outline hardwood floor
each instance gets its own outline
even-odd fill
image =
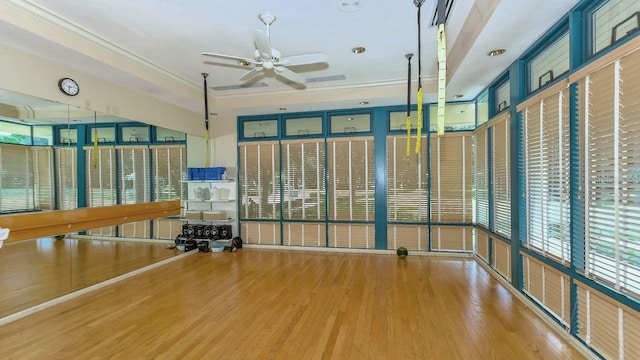
[[[8,243],[0,251],[0,318],[97,283],[132,271],[176,255],[177,251],[165,249],[165,244],[99,240],[75,239],[54,240],[52,237]]]
[[[371,255],[245,249],[232,253],[197,253],[108,287],[53,307],[0,328],[0,359],[370,359],[578,359],[583,358],[473,260],[457,260],[412,256],[403,261],[392,255]]]

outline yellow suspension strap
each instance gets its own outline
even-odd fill
[[[422,121],[423,115],[422,113],[423,109],[423,93],[421,81],[421,7],[425,0],[414,0],[414,4],[418,9],[417,13],[418,31],[418,81],[417,104],[417,135],[415,151],[416,154],[419,154],[421,150],[421,143],[422,127],[423,125]]]
[[[208,73],[202,73],[204,81],[204,100],[205,106],[205,126],[206,130],[205,133],[206,155],[205,167],[210,167],[210,155],[209,132],[209,119],[208,102],[207,79]]]
[[[406,148],[406,153],[407,159],[410,155],[411,131],[410,97],[411,89],[411,59],[414,54],[410,53],[405,55],[408,61],[408,71],[407,94],[407,108],[406,110],[407,114],[406,125],[405,123],[407,133]]]

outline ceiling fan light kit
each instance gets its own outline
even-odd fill
[[[269,12],[263,12],[258,15],[259,19],[266,25],[266,32],[261,30],[254,30],[254,36],[255,50],[253,59],[236,56],[207,52],[203,52],[202,55],[221,58],[235,61],[242,66],[254,66],[254,68],[240,77],[240,81],[247,82],[259,76],[267,74],[272,74],[285,80],[285,83],[291,83],[301,85],[305,85],[305,78],[287,67],[306,65],[328,62],[328,55],[321,53],[316,53],[288,56],[283,57],[281,53],[276,49],[272,48],[270,38],[270,27],[278,17]]]

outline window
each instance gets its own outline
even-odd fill
[[[529,63],[529,92],[533,92],[551,82],[569,71],[569,55],[570,51],[569,40],[569,33],[567,31],[552,44],[541,53],[533,58]]]
[[[416,138],[412,137],[410,143],[410,156],[406,157],[407,141],[407,136],[390,136],[387,140],[388,173],[387,178],[387,194],[388,220],[394,222],[426,222],[428,218],[428,176],[426,155],[428,142],[426,136],[421,139],[421,153],[415,154],[415,146]]]
[[[283,215],[283,219],[310,220],[321,220],[326,218],[326,194],[324,177],[325,169],[325,150],[324,139],[319,140],[301,141],[300,140],[283,142],[282,151]]]
[[[149,128],[146,126],[129,126],[120,128],[120,134],[122,142],[138,143],[142,143],[149,142]],[[167,131],[165,131],[165,136],[160,139],[164,142],[164,138],[168,135],[166,133],[171,130],[163,129]],[[161,132],[161,136],[163,131],[158,128],[156,130]],[[177,142],[174,135],[173,139]]]
[[[476,101],[477,123],[477,127],[487,122],[489,118],[489,109],[488,90],[484,90],[478,97]]]
[[[77,129],[75,128],[59,128],[58,131],[59,139],[60,139],[59,143],[63,145],[68,144],[76,144],[77,142]]]
[[[75,147],[55,147],[57,174],[57,180],[58,210],[66,210],[78,208],[77,197],[78,190],[77,187],[77,151]]]
[[[241,194],[242,198],[241,209],[241,219],[280,219],[280,157],[279,144],[276,142],[260,142],[258,143],[247,143],[239,145],[239,174],[241,181]]]
[[[580,99],[583,173],[584,205],[585,256],[584,274],[621,292],[638,297],[640,293],[640,220],[640,129],[640,105],[637,100],[640,96],[640,78],[637,69],[640,64],[640,51],[629,55],[589,75],[579,83]]]
[[[92,144],[94,140],[95,135],[98,139],[98,143],[115,143],[115,127],[88,127],[87,142]]]
[[[510,152],[509,123],[510,117],[508,112],[491,119],[490,128],[493,134],[492,141],[492,175],[491,182],[493,185],[493,212],[492,212],[494,228],[492,230],[501,235],[507,238],[511,238],[511,213],[510,162]]]
[[[116,175],[115,148],[111,147],[98,147],[97,150],[92,147],[85,147],[85,153],[86,165],[85,169],[86,177],[86,193],[87,199],[86,203],[88,207],[95,207],[113,205],[117,204],[116,193]]]
[[[630,36],[638,30],[640,18],[640,0],[610,0],[605,2],[600,6],[593,10],[590,17],[592,30],[591,55],[596,54],[619,41]]]
[[[31,210],[35,209],[35,202],[33,188],[33,173],[32,154],[29,147],[16,145],[0,144],[0,213]]]
[[[53,145],[53,128],[50,126],[35,126],[32,128],[33,132],[33,145]]]
[[[329,190],[330,195],[329,202],[329,219],[345,221],[373,221],[375,212],[374,199],[375,190],[373,138],[367,137],[365,138],[344,138],[327,140]]]
[[[155,130],[156,142],[169,142],[186,141],[186,133],[160,127],[156,127]],[[133,142],[131,140],[131,136],[135,136],[139,136],[139,142],[143,142],[142,137],[144,137],[144,132],[140,127],[139,131],[141,131],[135,135],[131,132],[129,138],[123,137],[123,140]]]
[[[392,111],[389,115],[390,118],[389,123],[389,131],[406,131],[406,122],[407,118],[406,111]],[[416,110],[410,111],[411,123],[411,130],[414,131],[417,127],[418,116]]]
[[[323,134],[323,121],[322,117],[316,117],[312,118],[303,118],[287,119],[285,120],[286,136],[295,136],[302,137],[306,136],[313,135]]]
[[[476,118],[476,108],[474,103],[456,103],[454,104],[447,104],[445,107],[445,131],[473,130],[475,128]],[[436,122],[437,116],[437,105],[430,105],[429,107],[431,123],[430,126],[430,132],[437,132],[437,126]]]
[[[507,79],[505,82],[497,87],[494,92],[495,104],[494,112],[497,114],[505,110],[510,107],[510,83]]]
[[[120,204],[133,204],[146,202],[150,201],[150,192],[149,149],[146,147],[118,147],[120,186],[119,190],[120,194]]]
[[[431,221],[438,223],[471,223],[473,219],[472,196],[472,146],[471,133],[459,133],[443,136],[431,135]]]
[[[253,120],[251,121],[245,121],[241,123],[243,131],[243,138],[248,139],[254,138],[258,139],[262,138],[277,137],[278,135],[278,120]]]
[[[331,134],[351,134],[363,132],[371,132],[371,116],[368,114],[354,114],[352,115],[347,115],[331,116],[330,120],[331,126]]]
[[[475,203],[475,223],[489,229],[489,188],[488,147],[488,135],[487,126],[477,128],[474,132],[474,165]]]
[[[34,187],[36,208],[42,210],[55,210],[54,181],[54,173],[53,148],[48,146],[30,147],[32,153],[34,166]]]
[[[524,122],[525,180],[527,231],[526,246],[563,263],[570,261],[569,245],[570,241],[569,155],[569,105],[568,88],[542,99],[540,102],[526,108],[523,112]]]
[[[187,169],[186,145],[166,145],[162,146],[151,146],[153,165],[153,188],[155,201],[175,200],[177,199],[186,198],[185,189],[181,181]]]
[[[0,143],[9,143],[25,145],[31,145],[32,141],[31,136],[31,126],[24,125],[1,121],[0,122]]]

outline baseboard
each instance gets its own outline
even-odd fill
[[[508,291],[522,302],[544,322],[566,341],[576,350],[580,352],[585,358],[597,360],[600,358],[588,348],[574,337],[564,328],[552,319],[533,302],[522,293],[512,286],[506,279],[501,276],[485,262],[481,258],[474,256],[477,263],[481,265],[484,269],[501,283]]]
[[[0,319],[0,326],[2,326],[38,312],[56,305],[81,296],[124,280],[148,271],[197,253],[198,251],[194,250],[158,262],[133,271],[104,281],[62,296],[45,302],[24,310],[11,314]]]
[[[315,252],[340,253],[362,254],[385,255],[395,255],[397,250],[383,250],[367,249],[345,248],[316,247],[296,246],[270,245],[250,244],[243,244],[243,248],[263,249],[270,250],[281,250]],[[409,256],[421,256],[447,258],[458,259],[471,259],[475,257],[472,253],[460,252],[433,252],[415,251],[409,251]]]

